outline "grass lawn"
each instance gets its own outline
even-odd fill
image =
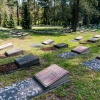
[[[0,45],[10,42],[11,42],[15,45],[13,46],[16,47],[24,49],[26,51],[25,55],[31,53],[37,55],[40,59],[41,65],[39,66],[33,66],[29,68],[26,68],[22,70],[7,74],[3,75],[0,75],[0,87],[8,86],[12,84],[31,77],[35,75],[34,74],[42,70],[50,65],[55,63],[56,64],[62,67],[70,72],[70,79],[71,79],[70,83],[62,85],[62,86],[54,90],[33,99],[31,100],[100,100],[100,71],[98,72],[92,70],[86,67],[81,65],[81,63],[94,58],[99,54],[100,54],[100,47],[97,46],[100,42],[96,43],[85,44],[85,46],[90,47],[90,53],[83,55],[78,56],[75,58],[66,59],[62,59],[57,57],[57,54],[70,51],[72,49],[77,46],[81,45],[83,45],[78,43],[80,42],[72,42],[68,41],[71,40],[78,36],[83,36],[84,38],[84,40],[86,40],[92,37],[97,34],[100,34],[100,31],[96,31],[98,32],[88,32],[82,33],[76,32],[78,33],[61,34],[51,35],[35,34],[32,32],[29,34],[31,35],[24,38],[13,38],[9,36],[9,33],[5,32],[0,32]],[[46,52],[45,52],[41,50],[38,48],[34,48],[30,47],[30,45],[36,43],[40,43],[45,40],[47,40],[48,39],[53,39],[55,42],[55,44],[58,43],[62,42],[67,43],[69,44],[69,48],[60,49],[56,51],[50,52],[52,51]],[[16,58],[16,56],[7,58],[3,59],[0,59],[0,65],[9,63],[14,61],[14,58]],[[5,49],[0,51],[1,54],[5,52],[5,51],[9,49]],[[39,29],[38,26],[37,29]],[[23,55],[18,55],[21,56]],[[58,29],[60,29],[59,27]]]

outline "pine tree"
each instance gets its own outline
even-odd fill
[[[8,27],[8,17],[6,12],[5,12],[2,24],[3,27]]]
[[[32,25],[31,20],[31,15],[30,14],[28,2],[23,2],[22,5],[22,28],[25,29],[31,29],[31,23]]]
[[[8,27],[10,28],[14,28],[15,26],[13,16],[11,13],[10,16]]]

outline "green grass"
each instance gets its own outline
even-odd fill
[[[68,52],[69,51],[75,47],[80,45],[79,42],[72,42],[68,41],[71,40],[78,36],[79,35],[84,37],[84,40],[86,40],[92,37],[96,34],[100,34],[100,29],[99,31],[92,33],[94,32],[79,33],[78,31],[77,33],[53,35],[33,34],[35,33],[31,32],[30,35],[25,38],[13,38],[9,37],[7,32],[0,32],[0,43],[1,45],[6,43],[11,42],[15,45],[13,46],[16,47],[24,49],[26,51],[25,55],[31,53],[36,55],[40,58],[41,64],[40,66],[33,66],[29,68],[24,69],[20,71],[15,71],[15,72],[3,75],[0,75],[0,85],[1,83],[0,87],[2,87],[7,86],[20,81],[28,78],[34,76],[34,74],[42,70],[50,65],[54,63],[62,67],[70,72],[70,79],[71,79],[70,83],[62,85],[62,86],[54,90],[33,99],[31,100],[99,100],[100,98],[100,71],[98,72],[91,70],[86,67],[81,65],[82,62],[95,58],[99,53],[100,55],[100,47],[97,47],[97,46],[100,42],[91,44],[84,45],[91,48],[90,49],[90,53],[89,54],[81,55],[75,58],[66,59],[62,59],[57,57],[57,54],[64,52]],[[55,42],[56,43],[64,42],[69,44],[69,48],[60,49],[56,51],[52,52],[45,52],[39,49],[33,48],[30,47],[31,44],[36,43],[40,43],[45,40],[47,40],[48,39],[53,39]],[[9,57],[11,58],[1,59],[0,60],[0,65],[8,63],[13,62],[15,57]],[[6,50],[2,50],[1,53],[5,53],[4,52],[9,49],[4,49]]]

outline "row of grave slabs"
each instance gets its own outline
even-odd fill
[[[0,99],[3,100],[28,100],[34,97],[51,90],[61,85],[62,84],[70,81],[69,76],[69,72],[59,66],[55,64],[54,64],[34,75],[34,77],[20,82],[7,87],[3,88],[0,89]],[[0,67],[1,72],[7,72],[8,71],[15,70],[19,68],[19,69],[25,67],[33,66],[38,65],[40,64],[39,59],[39,58],[34,55],[30,54],[19,58],[15,58],[14,63],[8,64],[7,65],[8,69],[7,69],[4,71],[5,67],[5,65],[3,65]],[[68,58],[74,56],[80,55],[81,54],[85,54],[89,52],[89,48],[84,46],[79,46],[73,49],[69,52],[63,53],[58,55],[59,57],[64,58]],[[83,63],[83,65],[88,66],[90,68],[95,70],[99,70],[100,68],[99,64],[97,63],[100,63],[100,56],[99,56],[94,59],[90,61]],[[55,48],[59,48],[68,47],[68,45],[69,44],[62,43],[54,45]],[[11,51],[5,53],[5,54],[10,56],[15,54],[16,51],[17,55],[19,50],[13,50]],[[93,67],[96,65],[96,62],[98,66]],[[7,46],[3,46],[3,48],[5,47]],[[48,44],[47,41],[45,42]],[[52,44],[54,42],[53,40]],[[50,42],[50,39],[49,41]]]

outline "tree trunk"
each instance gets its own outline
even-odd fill
[[[72,12],[72,24],[71,28],[73,32],[76,32],[78,20],[79,8],[79,1],[81,0],[75,0],[77,1],[73,3]]]
[[[19,5],[17,0],[17,24],[19,27]]]

